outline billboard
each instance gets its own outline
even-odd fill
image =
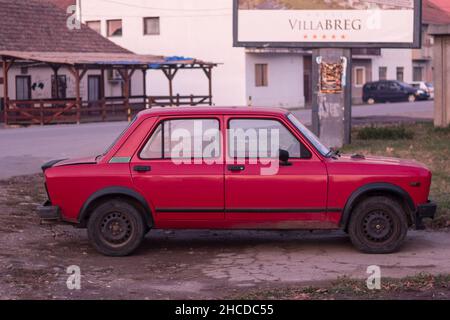
[[[348,48],[357,47],[412,48],[419,48],[421,44],[421,0],[234,0],[234,45],[240,47],[297,47],[306,48],[337,47]]]

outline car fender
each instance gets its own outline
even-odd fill
[[[346,230],[351,217],[351,213],[355,205],[362,195],[363,196],[371,192],[388,192],[396,195],[403,199],[411,211],[411,213],[414,213],[416,209],[414,202],[408,192],[396,185],[388,183],[370,183],[359,188],[353,192],[347,201],[345,206],[343,212],[340,223],[340,227],[345,230]]]
[[[140,193],[132,189],[126,187],[118,186],[106,187],[108,188],[101,189],[92,194],[85,202],[80,210],[78,217],[78,221],[79,225],[83,227],[85,224],[87,219],[88,209],[94,202],[100,198],[107,196],[124,196],[132,198],[140,204],[144,208],[145,212],[145,222],[150,229],[153,225],[153,221],[154,222],[151,209],[146,200]]]

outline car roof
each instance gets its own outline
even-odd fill
[[[243,114],[248,115],[248,114],[255,115],[267,115],[274,116],[285,115],[289,113],[287,110],[279,108],[255,107],[244,106],[224,107],[210,107],[208,106],[204,107],[200,106],[196,107],[184,106],[175,106],[171,107],[155,107],[142,111],[138,115],[139,117],[146,116],[153,116],[188,115],[239,115]]]

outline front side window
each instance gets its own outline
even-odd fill
[[[278,158],[280,150],[288,151],[290,158],[310,158],[311,154],[308,149],[304,147],[290,131],[279,121],[270,119],[233,119],[229,121],[228,142],[229,156],[234,159],[243,158],[251,159],[264,158]]]
[[[220,128],[218,119],[175,119],[161,122],[154,131],[139,155],[140,159],[205,159],[216,158],[220,156]]]

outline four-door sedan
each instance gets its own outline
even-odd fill
[[[390,253],[400,248],[409,227],[423,228],[422,219],[435,217],[436,205],[428,200],[431,181],[431,172],[419,163],[407,160],[357,155],[341,155],[321,144],[319,140],[289,112],[280,109],[219,107],[203,108],[157,108],[141,112],[103,155],[84,159],[51,161],[43,166],[48,201],[37,209],[40,217],[48,221],[69,223],[81,228],[87,227],[89,239],[97,250],[105,255],[122,256],[130,254],[139,246],[147,232],[152,229],[307,229],[341,229],[348,233],[354,246],[365,253]]]

